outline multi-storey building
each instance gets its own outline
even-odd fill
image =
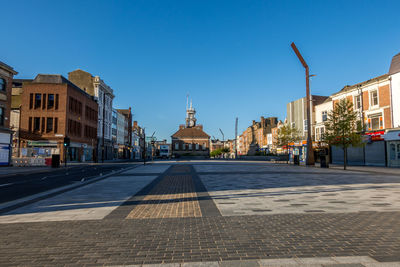
[[[60,154],[62,160],[67,159],[67,161],[85,161],[93,159],[96,142],[98,106],[94,98],[60,75],[39,74],[32,82],[23,82],[23,93],[21,99],[21,113],[20,128],[21,156],[26,157],[48,157],[54,154]],[[65,136],[70,138],[70,146],[66,154],[64,152],[63,141]]]
[[[109,160],[113,158],[114,150],[112,140],[112,109],[114,96],[113,89],[104,82],[99,76],[95,76],[85,71],[79,69],[68,73],[68,79],[90,95],[95,97],[99,107],[98,110],[98,119],[97,132],[98,140],[97,144],[98,156],[99,160]]]
[[[389,71],[390,78],[391,96],[392,118],[393,129],[386,132],[385,136],[385,140],[387,144],[386,151],[387,149],[387,162],[388,166],[396,167],[400,167],[400,53],[393,57],[391,63]]]
[[[143,155],[142,156],[144,144],[144,130],[139,126],[138,125],[137,121],[135,121],[133,122],[132,133],[132,151],[134,155],[133,158],[136,159],[141,159]]]
[[[178,131],[174,133],[171,137],[172,141],[172,155],[176,157],[183,156],[199,156],[208,157],[210,152],[210,136],[203,131],[203,125],[196,125],[195,111],[191,103],[190,107],[187,107],[186,116],[186,125],[180,125]]]
[[[119,158],[128,159],[132,157],[132,117],[131,108],[127,109],[117,109],[117,142],[119,146]]]
[[[12,137],[12,133],[13,133],[10,129],[10,123],[11,101],[12,84],[13,76],[18,73],[11,67],[4,63],[0,61],[0,165],[9,165],[11,161],[11,157],[12,149],[11,151]]]
[[[314,124],[315,125],[314,130],[314,141],[319,142],[320,146],[322,142],[323,144],[323,139],[325,131],[325,122],[327,121],[329,112],[331,112],[333,108],[333,102],[331,97],[330,97],[320,104],[315,106],[315,116],[313,125]]]
[[[254,155],[257,151],[268,148],[268,144],[267,135],[271,133],[272,129],[277,126],[278,120],[276,117],[271,117],[265,118],[262,116],[259,123],[253,120],[251,125],[243,132],[240,144],[241,144],[242,148],[240,150],[243,155]]]
[[[361,147],[353,147],[348,150],[348,164],[386,166],[385,153],[386,155],[384,139],[385,129],[393,128],[392,127],[390,77],[388,73],[351,86],[346,86],[341,90],[331,96],[334,107],[340,100],[345,98],[352,102],[354,110],[358,115],[359,120],[363,122],[366,145]],[[343,153],[341,149],[336,147],[332,147],[332,159],[333,163],[339,163],[343,162]]]
[[[306,96],[297,100],[291,102],[287,104],[287,118],[286,118],[288,125],[297,129],[299,132],[301,139],[300,141],[294,144],[291,151],[291,155],[295,154],[299,155],[300,162],[305,162],[307,149],[306,144],[307,136],[308,132],[307,127],[307,103]],[[322,103],[328,98],[327,96],[311,95],[310,108],[311,134],[313,134],[315,130],[315,123],[314,125],[315,117],[315,106],[316,106]],[[312,145],[315,146],[315,144]]]

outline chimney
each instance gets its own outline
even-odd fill
[[[256,125],[254,124],[256,123],[254,119],[252,122],[252,125]]]
[[[133,124],[133,128],[136,129],[137,127],[137,121],[134,121]]]

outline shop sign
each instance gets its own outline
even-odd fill
[[[400,131],[389,131],[384,135],[384,139],[387,141],[391,141],[400,140]]]
[[[369,136],[371,141],[381,141],[385,139],[383,138],[385,133],[385,131],[376,131],[374,132],[368,132],[364,134],[368,136]]]

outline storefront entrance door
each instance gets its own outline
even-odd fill
[[[400,141],[390,141],[389,144],[389,166],[394,167],[400,167]]]

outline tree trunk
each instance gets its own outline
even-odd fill
[[[287,164],[289,164],[289,146],[287,143],[287,150],[286,148],[287,152]]]
[[[347,162],[347,148],[345,147],[343,148],[344,156],[344,170],[346,170]]]

